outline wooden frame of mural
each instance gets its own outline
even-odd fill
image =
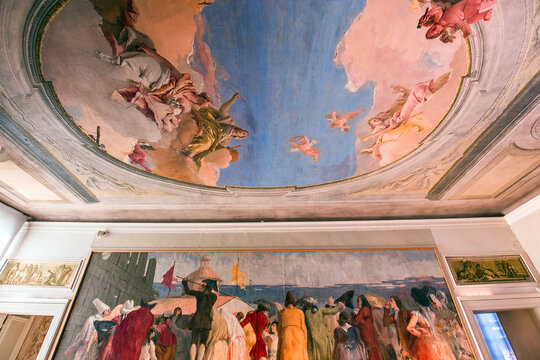
[[[82,260],[74,261],[60,261],[56,262],[53,260],[42,261],[44,260],[35,261],[8,259],[4,263],[0,272],[0,286],[7,286],[43,287],[66,288],[72,289],[79,274],[81,269]]]
[[[151,328],[167,334],[162,338],[176,338],[176,349],[166,349],[174,343],[160,344],[160,351],[177,351],[177,359],[188,355],[191,344],[191,337],[208,327],[213,329],[205,343],[206,352],[239,351],[234,344],[245,350],[246,341],[250,341],[249,328],[255,313],[265,324],[253,325],[260,333],[251,351],[265,352],[267,357],[277,352],[281,337],[290,336],[281,324],[294,320],[307,336],[306,342],[288,349],[280,346],[281,357],[292,354],[295,359],[298,351],[307,356],[307,352],[322,351],[325,358],[345,348],[344,342],[350,338],[361,359],[368,358],[368,348],[381,353],[425,351],[432,358],[442,351],[450,358],[475,359],[474,355],[435,248],[400,249],[270,250],[136,251],[91,251],[81,282],[58,337],[53,359],[69,359],[92,352],[124,359],[139,359],[140,353],[148,350],[149,342],[145,339]],[[210,320],[204,318],[197,302],[212,297],[204,294],[204,287],[213,289],[213,304]],[[284,303],[291,301],[289,291],[296,300],[296,309],[284,309]],[[319,326],[330,336],[323,339],[316,335]],[[134,346],[126,347],[123,337],[129,337]],[[274,320],[278,322],[278,333],[270,327]],[[345,316],[354,326],[346,330]],[[429,341],[420,334],[432,331]],[[371,317],[372,323],[367,325],[361,319]],[[94,333],[81,342],[81,335]],[[247,314],[240,323],[236,316]],[[139,328],[133,333],[133,323]],[[335,339],[336,345],[327,342]]]
[[[534,282],[536,281],[520,255],[503,255],[501,256],[485,256],[447,257],[446,259],[455,281],[456,285],[478,285],[496,283]]]

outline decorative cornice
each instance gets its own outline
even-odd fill
[[[97,222],[93,223],[85,222],[29,222],[21,231],[28,232],[93,232],[102,231],[122,233],[158,233],[163,234],[186,233],[234,233],[257,232],[285,232],[289,233],[300,232],[321,232],[325,231],[332,232],[355,231],[381,231],[404,230],[470,228],[503,227],[508,227],[504,217],[494,217],[492,218],[467,218],[445,219],[391,220],[356,221],[324,221],[302,222],[262,222],[250,223],[246,222],[226,223],[117,223]]]
[[[477,140],[473,145],[466,150],[463,157],[455,163],[436,185],[429,191],[428,198],[431,200],[439,200],[470,170],[501,140],[506,136],[523,117],[537,106],[540,106],[540,74],[536,76],[521,93],[490,126]]]
[[[10,138],[13,143],[17,146],[34,162],[44,169],[60,182],[72,193],[81,200],[87,203],[94,203],[98,202],[97,198],[92,194],[81,184],[59,163],[41,146],[35,141],[33,137],[24,130],[18,126],[2,111],[0,111],[0,131],[6,136]]]

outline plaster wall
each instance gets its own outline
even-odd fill
[[[536,268],[540,268],[540,196],[537,196],[513,212],[506,216],[508,222],[512,230],[524,249],[529,255]]]
[[[264,249],[352,249],[437,247],[443,268],[456,295],[464,297],[526,291],[536,291],[536,284],[519,284],[491,286],[456,287],[444,258],[450,256],[469,256],[521,254],[533,272],[535,277],[539,278],[533,264],[539,265],[540,261],[534,261],[539,255],[526,243],[533,250],[531,259],[504,218],[487,218],[481,219],[431,220],[336,222],[256,223],[170,224],[104,223],[59,223],[29,222],[22,229],[4,258],[17,259],[63,261],[85,261],[91,250],[209,250]],[[64,290],[51,293],[53,298],[70,296],[71,291]],[[0,290],[0,297],[6,296],[6,290]],[[98,232],[103,232],[104,236],[98,236]],[[41,288],[39,294],[45,294]]]
[[[9,246],[14,236],[22,227],[26,220],[26,216],[14,209],[0,202],[0,259]]]
[[[197,250],[274,249],[357,249],[435,247],[438,251],[443,269],[476,351],[480,359],[487,359],[474,318],[473,311],[486,308],[498,310],[517,307],[530,308],[540,306],[540,299],[537,283],[529,283],[471,286],[455,286],[445,256],[468,256],[521,254],[536,279],[540,278],[530,259],[505,219],[501,218],[438,220],[371,221],[353,222],[241,223],[181,224],[97,223],[58,223],[30,222],[25,225],[2,261],[8,258],[15,259],[50,261],[75,260],[85,262],[91,250]],[[73,289],[62,289],[30,288],[18,289],[0,288],[0,299],[8,303],[15,303],[22,299],[72,299],[76,291],[76,285]]]

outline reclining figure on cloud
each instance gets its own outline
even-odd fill
[[[421,119],[420,114],[412,114],[417,106],[429,100],[429,98],[444,86],[448,81],[451,73],[447,73],[434,80],[433,79],[416,84],[411,90],[401,86],[394,86],[392,90],[400,95],[393,105],[391,109],[380,113],[368,120],[368,123],[372,131],[370,135],[363,137],[361,141],[366,141],[371,138],[376,139],[370,148],[362,150],[361,153],[370,153],[373,159],[372,166],[378,161],[382,160],[381,146],[386,143],[396,141],[404,134],[410,131],[421,131],[426,127],[419,121],[413,121],[413,119]]]

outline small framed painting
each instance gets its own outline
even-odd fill
[[[534,282],[535,280],[528,269],[520,255],[511,255],[509,256],[475,257],[449,257],[447,260],[457,285],[473,285],[508,282]]]
[[[72,288],[78,272],[81,262],[60,262],[56,263],[36,261],[30,261],[8,260],[5,264],[0,272],[0,285],[29,286],[52,287]]]

